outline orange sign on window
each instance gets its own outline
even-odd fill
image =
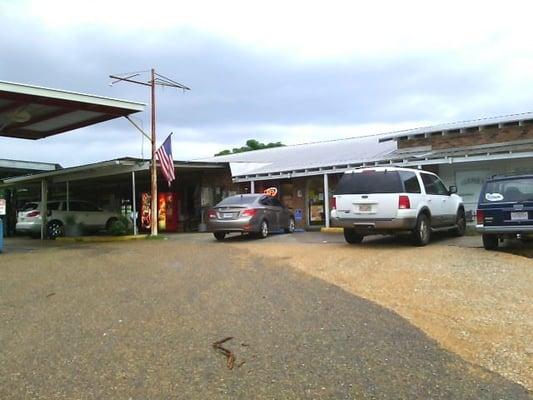
[[[276,187],[271,187],[264,190],[264,194],[268,195],[273,197],[277,195],[278,191]]]

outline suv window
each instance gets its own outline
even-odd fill
[[[39,203],[34,203],[33,201],[32,203],[28,203],[24,204],[20,211],[25,212],[36,210],[39,206]]]
[[[533,201],[533,178],[522,178],[518,179],[515,179],[492,181],[487,182],[481,201],[484,202],[488,201],[491,202],[505,202],[528,201]]]
[[[445,186],[440,180],[439,178],[433,175],[422,173],[421,175],[424,186],[427,194],[436,195],[449,195],[448,191]]]
[[[365,170],[361,172],[347,173],[343,175],[338,184],[335,193],[336,195],[353,194],[395,193],[403,192],[402,184],[399,173],[396,171],[387,171]]]
[[[81,208],[82,211],[86,211],[90,212],[95,211],[99,211],[98,207],[95,205],[91,203],[87,202],[80,202]]]
[[[414,172],[404,171],[399,171],[399,173],[404,185],[404,191],[407,193],[421,193],[421,188],[417,177],[415,173]]]
[[[54,211],[59,209],[60,202],[56,202],[58,201],[54,202],[50,202],[47,204],[47,208],[48,210],[52,210]]]
[[[69,210],[72,211],[84,211],[82,207],[83,207],[81,202],[77,201],[70,201],[69,204]],[[65,208],[66,210],[66,207]]]

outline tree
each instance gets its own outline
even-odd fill
[[[254,139],[250,139],[246,141],[246,145],[242,147],[238,148],[233,148],[232,150],[226,149],[214,155],[219,156],[239,153],[258,150],[262,149],[286,146],[280,142],[271,142],[266,144],[258,141]]]

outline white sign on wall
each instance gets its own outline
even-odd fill
[[[6,200],[4,199],[0,199],[0,215],[6,215]]]

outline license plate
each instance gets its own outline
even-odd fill
[[[229,219],[233,218],[234,214],[232,213],[222,213],[222,218],[225,219]]]
[[[363,204],[359,205],[359,211],[362,212],[367,212],[371,211],[371,205],[369,204]]]
[[[526,211],[524,212],[511,212],[511,220],[527,220],[528,218],[528,212]]]

